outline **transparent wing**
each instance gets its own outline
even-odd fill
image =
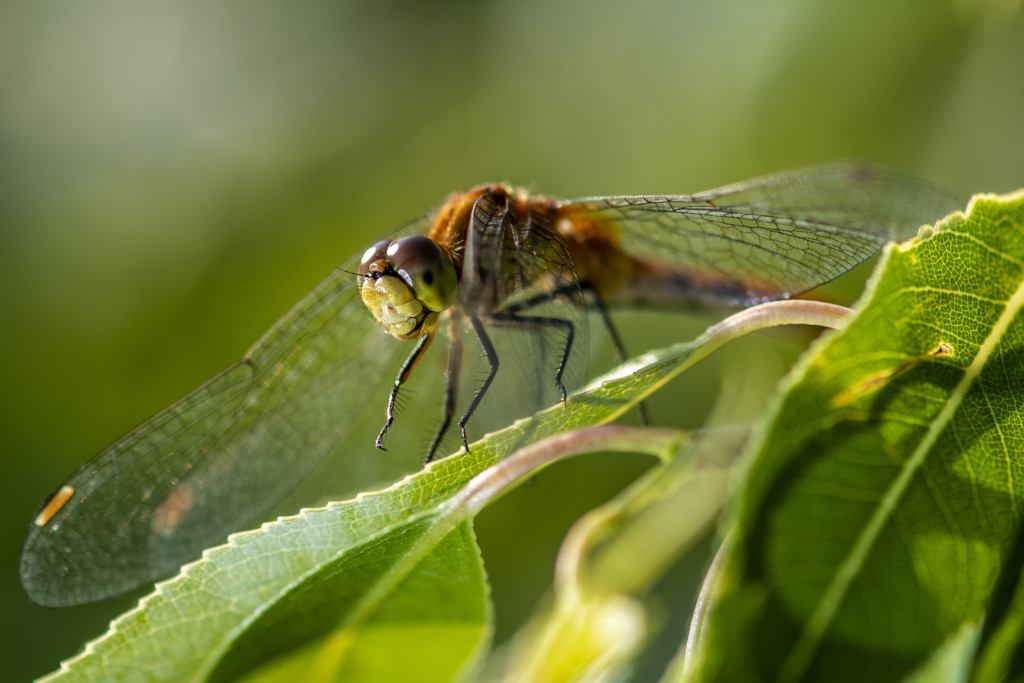
[[[358,448],[362,454],[373,445],[370,433],[356,447],[350,442],[360,422],[383,414],[384,400],[367,400],[391,383],[394,370],[411,347],[384,334],[361,303],[354,275],[337,270],[294,307],[240,361],[111,445],[64,482],[73,492],[68,502],[43,524],[33,524],[25,540],[21,562],[22,582],[33,601],[48,605],[82,604],[118,594],[166,575],[230,533],[255,526],[331,452]],[[426,219],[422,219],[401,232],[414,232]],[[354,260],[346,269],[354,273]]]
[[[798,294],[837,277],[875,253],[888,240],[910,238],[922,224],[935,221],[962,206],[943,188],[881,166],[858,162],[838,162],[774,174],[691,195],[595,197],[554,203],[555,208],[584,210],[589,216],[610,221],[619,231],[617,247],[650,268],[611,300],[615,303],[630,303],[633,299],[656,301],[662,297],[683,297],[705,302],[731,305],[746,304]]]

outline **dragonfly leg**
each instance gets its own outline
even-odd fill
[[[498,313],[492,315],[492,319],[499,324],[516,325],[527,327],[550,327],[563,329],[566,333],[566,339],[558,366],[554,378],[556,384],[559,389],[561,396],[560,400],[564,404],[567,398],[566,390],[562,381],[562,377],[570,355],[575,336],[575,328],[572,322],[561,318],[522,316],[509,313]]]
[[[432,460],[440,444],[450,425],[454,412],[458,379],[462,352],[461,338],[456,323],[451,339],[447,364],[444,400],[444,412],[443,419],[428,449],[425,464]],[[463,437],[465,442],[464,428]]]
[[[574,294],[578,294],[583,290],[591,290],[590,286],[579,283],[573,283],[560,286],[551,290],[534,296],[529,299],[515,303],[503,309],[502,312],[507,313],[517,313],[534,308],[544,303],[564,297],[569,297]]]
[[[624,344],[617,330],[612,321],[603,299],[593,286],[585,282],[579,282],[565,285],[518,303],[504,310],[509,313],[515,313],[528,310],[547,302],[562,297],[571,297],[574,293],[583,292],[588,293],[608,333],[620,362],[625,362],[627,355]],[[645,402],[639,402],[637,406],[641,422],[644,426],[651,424]],[[567,350],[562,362],[563,367],[568,357]],[[558,382],[561,389],[561,367]],[[564,387],[563,390],[563,403],[564,401]]]
[[[479,318],[475,315],[469,317],[472,325],[485,354],[489,368],[489,374],[480,388],[475,395],[466,411],[458,422],[464,446],[467,452],[469,451],[465,426],[486,393],[496,374],[500,365],[497,353]]]
[[[421,339],[401,367],[395,381],[389,397],[386,414],[386,421],[377,438],[375,445],[381,450],[386,450],[383,444],[384,437],[395,420],[395,408],[398,394],[402,385],[408,378],[416,364],[433,339],[434,334],[432,331]]]
[[[535,296],[507,307],[502,312],[491,316],[494,320],[507,324],[518,324],[527,326],[548,327],[560,327],[566,330],[567,334],[566,343],[555,376],[555,381],[561,395],[561,403],[565,403],[567,395],[562,378],[571,350],[575,335],[575,328],[571,322],[560,318],[544,317],[519,316],[518,313],[529,310],[547,302],[562,298],[568,298],[580,293],[582,287],[580,283],[573,282]]]
[[[600,317],[608,333],[614,347],[617,357],[620,362],[624,362],[627,357],[625,346],[616,328],[612,322],[611,318],[603,299],[597,291],[592,286],[587,283],[581,283],[581,287],[584,291],[588,292],[594,302],[594,306]]]
[[[581,288],[590,293],[595,308],[600,316],[615,349],[619,362],[625,362],[627,355],[624,344],[617,330],[612,321],[603,299],[597,291],[588,283],[581,283]],[[637,404],[641,424],[647,427],[650,423],[649,415],[645,403],[642,401]]]

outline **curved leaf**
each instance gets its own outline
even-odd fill
[[[976,197],[965,215],[957,214],[913,240],[887,249],[878,280],[847,329],[822,341],[801,363],[759,443],[743,497],[735,542],[709,624],[702,677],[707,680],[900,680],[966,623],[981,617],[1024,512],[1024,196],[1023,192],[1003,198]]]

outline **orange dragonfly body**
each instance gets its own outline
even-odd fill
[[[956,203],[938,187],[872,164],[836,163],[769,176],[691,195],[593,197],[564,201],[534,196],[497,184],[452,194],[442,206],[344,264],[280,320],[239,362],[115,442],[73,474],[40,510],[25,539],[20,576],[31,598],[45,605],[65,605],[99,600],[161,577],[234,531],[253,526],[328,457],[352,446],[353,435],[369,414],[365,391],[398,370],[387,400],[385,424],[375,442],[382,449],[402,390],[434,338],[449,340],[440,422],[428,449],[428,460],[440,449],[461,399],[465,406],[458,422],[464,447],[469,447],[466,426],[490,390],[506,425],[515,415],[516,393],[532,394],[519,405],[537,407],[540,400],[570,400],[563,378],[585,349],[588,306],[598,314],[619,352],[624,353],[606,309],[617,306],[748,305],[801,293],[840,275],[877,252],[887,240],[905,238],[956,208]],[[487,364],[482,382],[468,395],[459,396],[466,331],[476,337]],[[379,325],[391,336],[414,343],[406,355],[369,325]],[[503,388],[493,382],[505,375],[514,379]],[[502,346],[503,331],[519,336]]]

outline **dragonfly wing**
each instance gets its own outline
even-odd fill
[[[355,275],[336,270],[277,323],[240,361],[111,445],[64,482],[74,493],[50,519],[40,517],[31,527],[22,549],[21,576],[28,594],[38,603],[57,606],[90,602],[121,593],[165,575],[233,532],[255,526],[329,454],[348,444],[353,430],[369,409],[383,412],[383,402],[367,401],[370,389],[389,385],[399,359],[410,347],[383,334],[359,299]]]
[[[633,283],[638,288],[661,284],[662,292],[709,303],[743,305],[795,295],[834,279],[877,252],[887,240],[911,238],[921,225],[933,222],[961,206],[944,188],[878,165],[855,162],[840,162],[793,170],[690,195],[594,197],[556,203],[556,209],[581,208],[594,219],[607,220],[618,229],[618,248],[649,268],[650,281]]]

